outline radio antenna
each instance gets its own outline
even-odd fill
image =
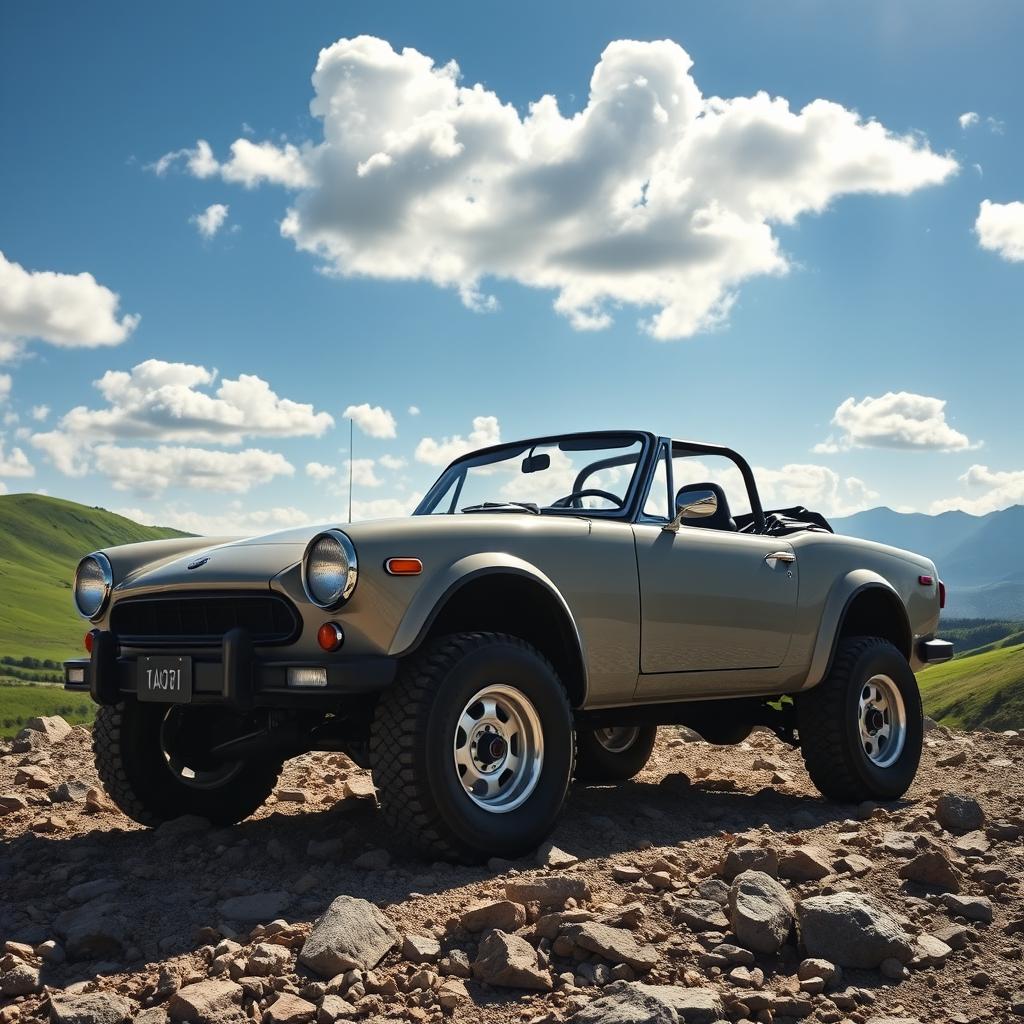
[[[354,420],[350,416],[349,476],[348,499],[348,522],[352,523],[352,505],[354,446]]]

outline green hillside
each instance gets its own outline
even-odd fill
[[[982,727],[999,730],[1024,728],[1024,642],[1014,646],[994,646],[979,653],[966,654],[947,663],[927,669],[918,675],[924,703],[925,713],[948,727],[968,729]]]
[[[32,494],[0,495],[0,658],[52,660],[58,661],[81,652],[85,625],[72,606],[71,583],[75,567],[82,556],[96,549],[121,544],[183,535],[177,530],[143,526],[101,508],[92,508],[64,500]],[[6,666],[0,663],[0,676],[20,674],[25,679],[26,671],[5,671]]]

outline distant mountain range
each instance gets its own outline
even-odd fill
[[[933,516],[919,513],[899,513],[883,506],[830,521],[836,532],[912,550],[933,559],[947,588],[946,617],[985,618],[1024,618],[1024,505],[1015,506],[978,517],[961,511],[952,511]]]

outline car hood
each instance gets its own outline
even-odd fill
[[[346,523],[327,523],[285,530],[254,538],[228,539],[191,538],[187,541],[162,541],[111,549],[107,553],[115,567],[115,592],[122,596],[171,588],[191,590],[258,588],[270,587],[273,579],[299,562],[309,542],[321,531],[339,528],[352,539],[361,562],[363,553],[370,553],[374,561],[382,553],[389,556],[419,554],[431,538],[465,538],[469,546],[478,548],[526,533],[561,534],[588,532],[590,523],[584,518],[561,516],[544,517],[518,513],[501,513],[458,516],[420,516]]]

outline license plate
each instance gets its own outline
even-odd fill
[[[164,657],[141,657],[138,662],[138,696],[139,700],[173,703],[187,703],[191,700],[192,688],[192,658],[163,656]]]

